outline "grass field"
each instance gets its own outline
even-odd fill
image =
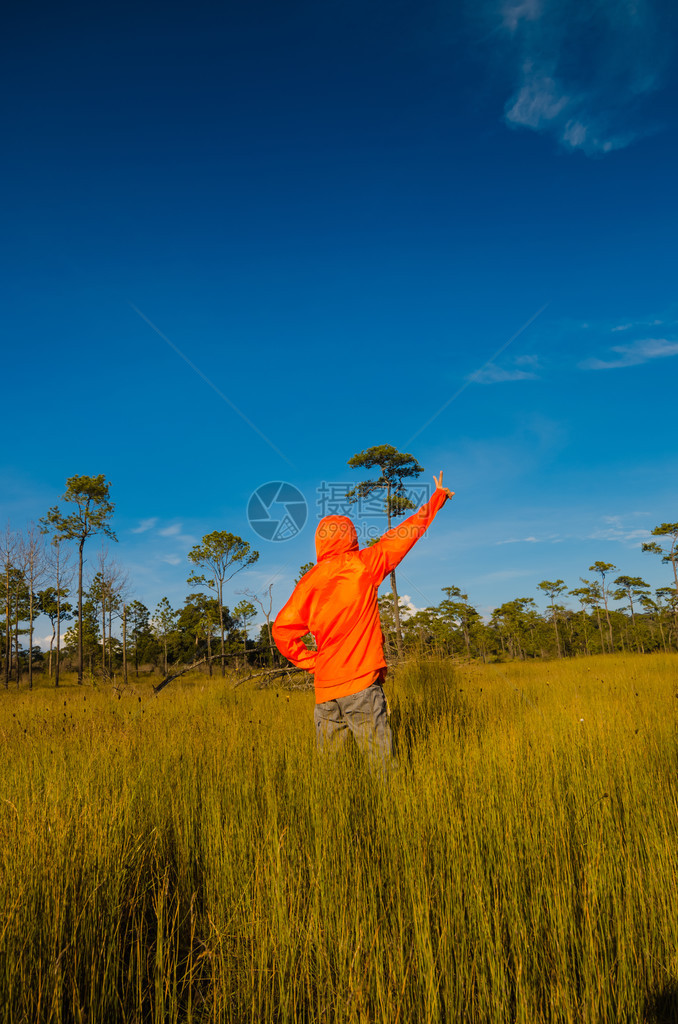
[[[117,695],[87,686],[0,693],[0,1016],[6,1022],[326,1022],[624,1022],[678,1021],[678,657],[618,657],[454,668],[444,663],[409,664],[388,685],[400,767],[384,778],[354,758],[320,760],[313,749],[312,694],[236,689],[218,679],[179,679],[155,698],[147,685]]]

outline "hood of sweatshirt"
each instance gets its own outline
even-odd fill
[[[315,538],[317,558],[318,562],[327,558],[353,551],[359,551],[357,534],[354,524],[347,516],[332,515],[323,518],[317,528]]]

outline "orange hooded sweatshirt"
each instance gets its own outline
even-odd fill
[[[390,530],[373,546],[359,550],[355,527],[348,517],[332,515],[321,519],[316,532],[317,564],[301,578],[289,600],[277,616],[273,628],[273,636],[280,652],[296,666],[314,674],[316,703],[354,694],[372,684],[386,669],[377,597],[378,587],[389,573],[395,568],[423,534],[447,499],[447,492],[439,487],[428,502],[409,518]],[[308,650],[301,638],[310,632],[315,636],[317,651]]]

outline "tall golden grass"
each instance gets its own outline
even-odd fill
[[[621,656],[554,663],[453,667],[445,663],[412,663],[396,672],[388,685],[398,746],[399,768],[383,776],[353,756],[320,759],[313,749],[312,694],[256,691],[201,677],[176,681],[155,699],[148,688],[115,692],[75,686],[0,694],[0,1019],[9,1022],[277,1022],[618,1022],[674,1020],[678,1007],[678,657]]]

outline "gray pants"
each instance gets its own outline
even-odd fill
[[[337,752],[344,748],[348,735],[352,733],[361,752],[373,759],[386,763],[392,759],[392,735],[388,717],[387,703],[381,683],[377,682],[355,694],[320,703],[315,706],[314,719],[318,749],[322,752]]]

